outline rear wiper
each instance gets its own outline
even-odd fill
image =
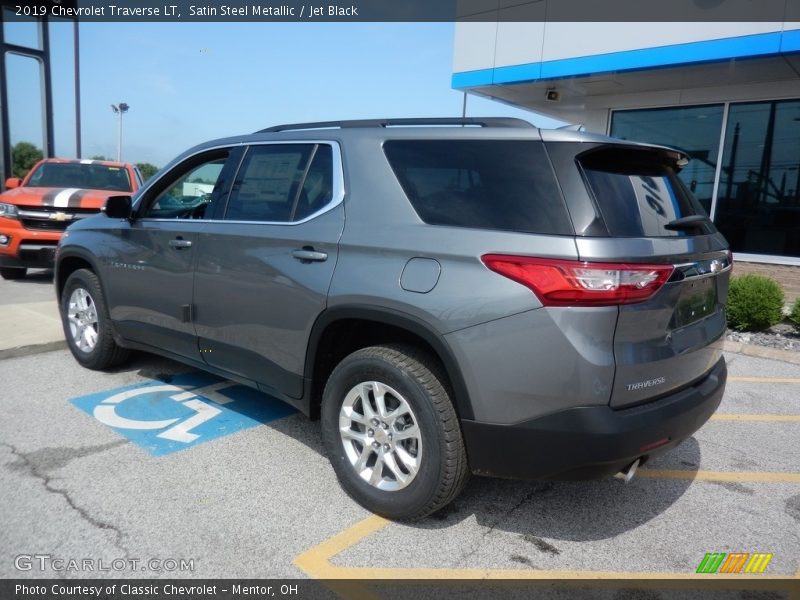
[[[711,223],[711,221],[706,215],[692,215],[690,216],[682,217],[674,220],[666,224],[664,227],[670,230],[680,230],[699,229]]]

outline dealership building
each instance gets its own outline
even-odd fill
[[[616,137],[674,146],[685,150],[693,159],[680,175],[730,242],[737,260],[762,265],[754,268],[795,278],[800,292],[800,68],[800,22],[775,22],[591,23],[504,20],[503,11],[496,10],[456,24],[452,85],[456,89],[496,100]]]

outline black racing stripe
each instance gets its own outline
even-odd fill
[[[44,195],[42,199],[42,205],[51,207],[54,206],[54,201],[56,196],[63,190],[61,189],[56,189]]]
[[[70,195],[68,202],[68,207],[75,208],[80,208],[82,199],[88,194],[89,194],[89,190],[79,190]]]

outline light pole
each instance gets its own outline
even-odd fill
[[[117,161],[121,163],[122,157],[122,118],[123,114],[129,110],[129,105],[122,102],[117,105],[112,104],[111,107],[113,112],[118,115],[118,142]]]
[[[76,154],[77,158],[82,158],[81,137],[81,109],[80,86],[80,55],[79,32],[79,25],[78,18],[74,20],[73,36],[74,48],[73,46],[74,69],[74,87],[76,135]]]

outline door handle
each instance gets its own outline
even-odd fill
[[[324,252],[319,252],[310,247],[305,247],[301,249],[297,249],[292,252],[293,257],[304,263],[313,262],[322,262],[327,260],[328,254]]]
[[[189,240],[185,240],[179,237],[180,238],[173,239],[169,241],[169,246],[175,249],[179,250],[185,248],[189,248],[192,246],[192,242]]]

